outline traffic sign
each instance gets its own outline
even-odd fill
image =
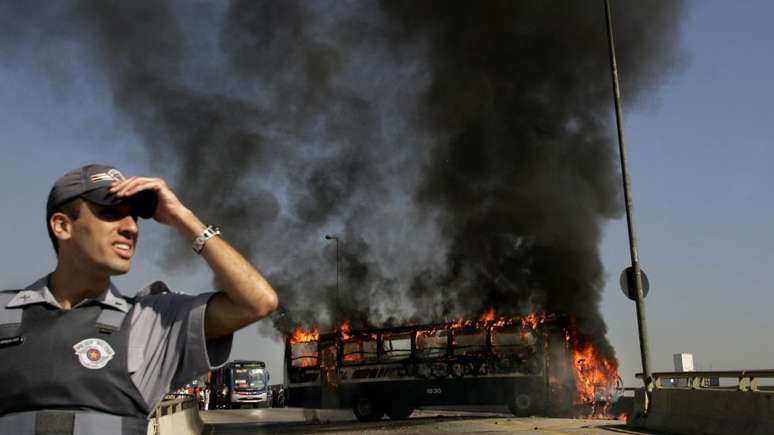
[[[636,300],[636,288],[635,279],[632,266],[625,269],[621,274],[619,279],[621,288],[625,296],[631,300]],[[640,269],[641,278],[642,282],[643,298],[646,297],[649,291],[649,280],[643,269]]]

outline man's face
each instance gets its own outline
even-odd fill
[[[116,206],[103,206],[84,201],[80,208],[80,217],[72,222],[71,254],[78,257],[77,260],[83,265],[95,268],[95,272],[101,272],[109,276],[127,273],[130,269],[131,263],[138,237],[137,217],[133,213],[131,208],[127,204]]]

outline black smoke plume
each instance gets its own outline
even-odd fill
[[[606,328],[598,307],[605,274],[598,250],[602,226],[622,211],[602,2],[555,1],[259,1],[237,0],[224,3],[135,1],[129,2],[92,1],[3,3],[0,21],[9,32],[0,38],[0,48],[11,62],[20,56],[20,45],[55,58],[60,41],[77,42],[83,64],[94,66],[110,87],[115,106],[141,137],[156,171],[168,177],[184,201],[206,221],[220,224],[228,238],[264,271],[279,292],[285,315],[278,323],[283,330],[299,324],[329,327],[334,320],[350,319],[354,326],[476,317],[492,306],[504,317],[542,310],[574,315],[582,335],[613,353],[605,339]],[[682,1],[612,1],[626,108],[643,99],[673,70],[678,56]],[[190,252],[171,242],[165,256],[170,267],[186,262]],[[336,247],[324,234],[339,237],[341,283],[336,287]]]

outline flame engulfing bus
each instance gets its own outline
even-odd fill
[[[546,412],[556,413],[572,407],[575,394],[574,362],[570,334],[566,319],[558,316],[531,315],[520,319],[467,321],[433,325],[418,325],[350,331],[347,322],[335,333],[319,334],[315,331],[307,332],[298,329],[286,340],[285,361],[285,392],[288,406],[319,408],[352,408],[357,418],[363,421],[380,419],[385,413],[392,419],[405,419],[419,406],[458,405],[506,405],[517,417]]]

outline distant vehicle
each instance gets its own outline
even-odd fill
[[[329,334],[306,333],[300,330],[286,339],[285,362],[285,403],[292,407],[331,408],[351,408],[360,421],[378,421],[385,413],[392,419],[406,419],[418,406],[479,405],[507,405],[516,416],[525,416],[548,411],[552,407],[566,407],[571,405],[573,388],[561,388],[561,374],[572,370],[571,350],[568,340],[566,319],[558,317],[501,321],[472,321],[431,325],[418,325],[350,331],[346,328]]]
[[[205,387],[206,381],[206,377],[194,379],[174,391],[169,393],[168,395],[175,396],[187,396],[196,397],[201,389]]]
[[[222,408],[234,409],[232,408],[251,407],[255,408],[271,406],[271,392],[269,388],[269,374],[264,362],[256,361],[235,360],[212,372],[210,384],[210,405],[211,409]]]

